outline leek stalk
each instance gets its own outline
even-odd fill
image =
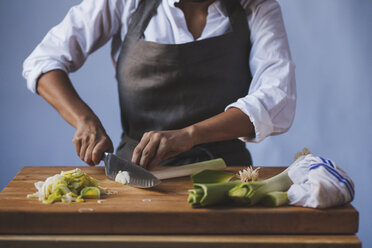
[[[288,204],[288,196],[286,192],[293,183],[288,174],[288,168],[277,175],[263,181],[257,181],[243,182],[238,180],[226,182],[232,178],[232,173],[220,171],[202,171],[191,176],[194,185],[194,189],[189,190],[189,194],[188,201],[192,207],[204,207],[226,202],[232,201],[250,206],[261,202],[266,205],[274,207]]]
[[[152,174],[160,180],[165,179],[187,176],[188,176],[206,169],[211,170],[222,170],[226,168],[226,164],[224,160],[221,158],[217,158],[219,159],[215,159],[191,164],[180,166],[171,167],[163,169],[151,171]]]
[[[289,201],[287,192],[281,192],[275,191],[277,192],[271,192],[265,195],[261,201],[262,204],[266,206],[275,207],[286,205],[288,205]]]
[[[227,182],[231,180],[231,179],[235,177],[235,174],[230,172],[223,171],[209,170],[204,170],[202,171],[201,171],[192,175],[191,174],[191,179],[192,183],[214,183]]]
[[[221,183],[201,184],[194,184],[194,189],[189,190],[189,194],[188,201],[192,207],[204,207],[214,205],[220,203],[229,201],[228,193],[230,189],[241,183],[238,179],[237,181],[225,182]]]
[[[203,170],[192,175],[191,179],[194,185],[194,189],[189,190],[189,194],[188,201],[192,207],[197,207],[201,206],[203,207],[213,205],[218,203],[228,201],[228,191],[239,183],[240,181],[227,182],[236,175],[234,173],[223,171],[207,170]]]
[[[231,189],[228,194],[230,198],[237,202],[243,203],[249,205],[254,205],[258,203],[266,194],[277,191],[287,191],[293,183],[291,179],[289,178],[288,173],[288,168],[279,174],[263,181],[256,182],[256,181],[244,183],[238,185]]]

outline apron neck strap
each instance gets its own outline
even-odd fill
[[[132,17],[128,27],[128,31],[127,36],[131,36],[131,38],[138,39],[136,40],[140,39],[144,32],[153,15],[156,13],[157,8],[162,0],[141,0],[137,8]]]
[[[224,4],[229,17],[231,27],[233,31],[241,30],[243,27],[243,30],[249,30],[247,22],[247,19],[246,14],[244,10],[240,4],[238,0],[224,0],[222,1]]]
[[[136,44],[138,40],[140,40],[146,28],[152,17],[156,12],[157,8],[162,0],[141,0],[135,12],[134,12],[130,22],[128,26],[128,31],[121,45],[121,50],[118,58],[118,62],[116,64],[116,78],[118,77],[118,73],[120,69],[123,62],[123,58],[125,58],[131,47]]]

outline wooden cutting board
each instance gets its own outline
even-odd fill
[[[50,205],[43,204],[36,199],[27,199],[25,195],[36,192],[34,182],[43,181],[48,177],[76,167],[24,167],[0,194],[0,234],[355,234],[358,230],[358,213],[351,205],[323,210],[289,206],[277,208],[270,208],[261,206],[247,207],[238,207],[231,205],[221,206],[205,209],[192,209],[187,202],[188,190],[193,187],[188,177],[166,180],[154,188],[150,189],[141,189],[123,185],[114,182],[105,177],[103,167],[80,167],[84,172],[101,181],[101,186],[109,189],[115,193],[106,197],[100,203],[96,200],[88,200],[84,203],[76,204],[55,203]],[[285,167],[263,167],[261,177],[266,178],[282,171]],[[228,170],[238,171],[239,167],[232,167]]]

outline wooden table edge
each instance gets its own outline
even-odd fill
[[[129,247],[133,248],[142,247],[156,248],[161,247],[165,248],[170,247],[191,247],[195,248],[202,247],[214,248],[243,247],[286,247],[290,248],[303,247],[311,248],[319,247],[336,248],[340,247],[357,248],[361,248],[361,243],[356,235],[0,235],[0,247],[51,247],[55,248],[62,247],[95,247],[99,248],[104,247]]]

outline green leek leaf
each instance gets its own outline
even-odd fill
[[[235,174],[231,172],[222,171],[216,170],[204,170],[191,175],[191,179],[192,183],[214,183],[227,182],[234,177],[235,177]]]

